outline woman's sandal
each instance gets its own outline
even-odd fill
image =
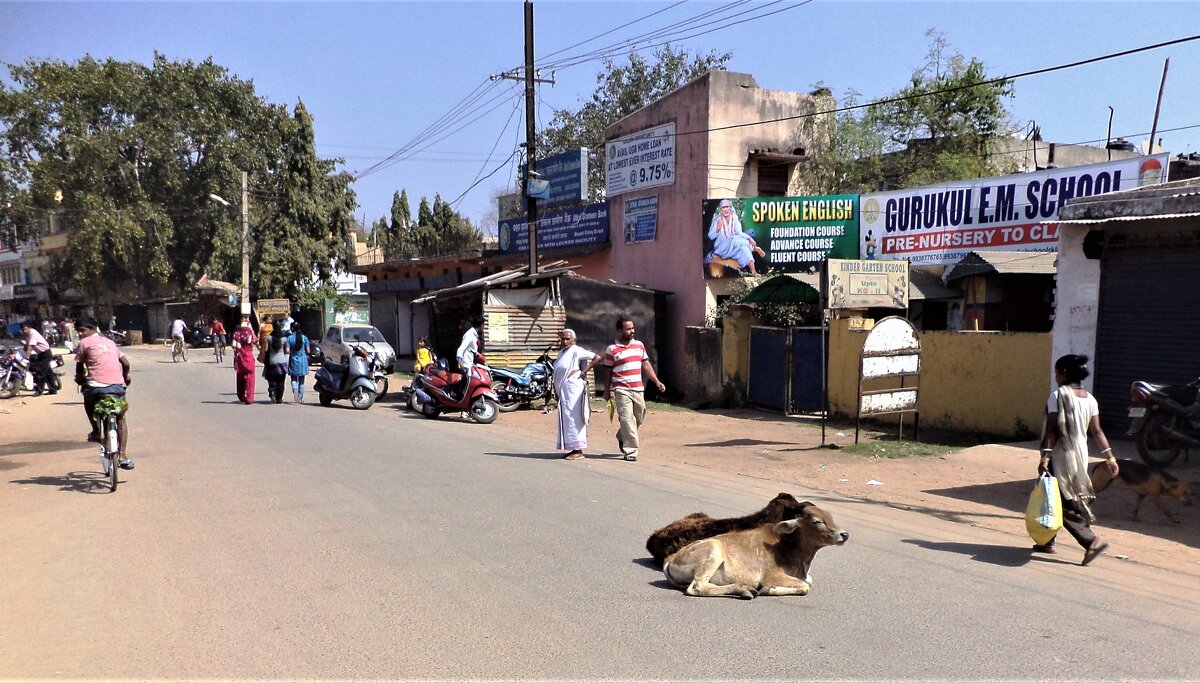
[[[1096,539],[1086,551],[1080,566],[1086,566],[1089,564],[1101,554],[1109,547],[1109,544]]]
[[[1035,544],[1032,548],[1033,552],[1036,552],[1048,554],[1056,554],[1057,550],[1054,544],[1044,544],[1046,545]]]
[[[562,459],[569,460],[575,460],[582,459],[585,457],[583,453],[578,451],[574,451],[568,454]]]

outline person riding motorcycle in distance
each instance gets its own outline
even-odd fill
[[[76,355],[76,382],[82,389],[85,411],[91,426],[88,441],[101,442],[100,425],[94,414],[95,407],[106,396],[126,397],[126,389],[131,382],[129,361],[113,341],[97,333],[99,325],[93,317],[83,317],[75,322],[81,338]],[[128,456],[128,434],[125,411],[118,416],[118,434],[121,450],[117,457],[121,469],[134,469],[134,463]]]

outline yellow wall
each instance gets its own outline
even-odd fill
[[[722,351],[722,374],[726,384],[741,388],[743,395],[749,379],[749,347],[750,327],[761,324],[759,318],[748,308],[735,306],[723,320]]]
[[[1047,383],[1051,341],[1049,333],[959,332],[918,332],[921,345],[921,365],[918,405],[922,427],[927,427],[1025,438],[1040,431],[1043,409],[1050,388]],[[849,332],[847,320],[833,320],[830,341],[829,401],[831,413],[854,416],[858,389],[859,358],[867,332]],[[897,377],[866,384],[867,389],[900,386]]]

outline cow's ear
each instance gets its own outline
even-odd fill
[[[800,526],[799,520],[795,519],[787,519],[779,522],[774,525],[773,530],[779,534],[787,534],[795,532]]]

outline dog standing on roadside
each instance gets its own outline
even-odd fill
[[[1131,489],[1137,497],[1130,519],[1137,520],[1139,509],[1144,499],[1148,497],[1173,523],[1179,523],[1178,519],[1165,505],[1161,498],[1163,494],[1174,496],[1184,505],[1191,505],[1190,485],[1178,479],[1161,469],[1153,468],[1141,463],[1125,459],[1118,459],[1119,473],[1117,478]],[[1091,466],[1090,471],[1091,480],[1094,490],[1098,493],[1108,487],[1114,478],[1107,469],[1096,464]]]

